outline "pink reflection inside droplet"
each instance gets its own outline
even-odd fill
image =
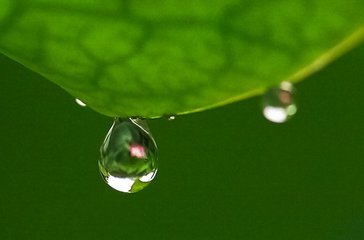
[[[144,147],[138,144],[132,144],[129,149],[131,157],[141,158],[145,158],[146,157],[145,152],[145,151]]]

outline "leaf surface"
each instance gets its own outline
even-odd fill
[[[222,105],[261,93],[266,89],[283,81],[297,82],[321,68],[337,57],[363,42],[364,36],[364,0],[338,1],[318,0],[314,1],[298,0],[287,1],[213,0],[201,0],[191,1],[169,0],[156,1],[150,0],[129,1],[125,0],[70,0],[62,1],[40,0],[0,0],[0,52],[19,62],[57,84],[98,112],[110,116],[132,116],[155,117],[171,114],[184,114]]]

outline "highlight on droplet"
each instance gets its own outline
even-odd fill
[[[265,117],[265,118],[273,122],[278,123],[282,123],[286,121],[288,116],[284,108],[279,107],[267,106],[263,108],[263,113]]]
[[[75,101],[78,105],[82,107],[86,107],[87,106],[84,102],[77,98],[76,97]]]

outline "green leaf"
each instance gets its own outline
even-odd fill
[[[284,80],[296,82],[315,72],[334,59],[362,42],[364,38],[364,0],[318,0],[314,1],[298,0],[257,1],[245,0],[201,0],[191,1],[169,0],[158,1],[148,0],[131,1],[127,0],[70,0],[62,1],[40,0],[0,0],[0,51],[57,84],[98,112],[111,116],[133,116],[156,117],[166,114],[188,113],[222,105],[261,93],[267,88]]]

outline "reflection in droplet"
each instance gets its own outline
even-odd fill
[[[79,99],[76,98],[75,101],[78,105],[82,107],[86,107],[87,105]]]
[[[145,121],[138,119],[116,119],[108,133],[101,147],[101,157],[98,163],[101,174],[106,183],[113,188],[121,192],[132,193],[139,191],[146,187],[154,178],[158,169],[158,164],[157,147],[153,138]]]
[[[282,82],[279,87],[272,88],[267,91],[264,96],[263,101],[263,113],[264,117],[270,121],[277,123],[284,123],[297,112],[297,107],[295,103],[294,96],[294,89],[293,85],[289,82]]]

